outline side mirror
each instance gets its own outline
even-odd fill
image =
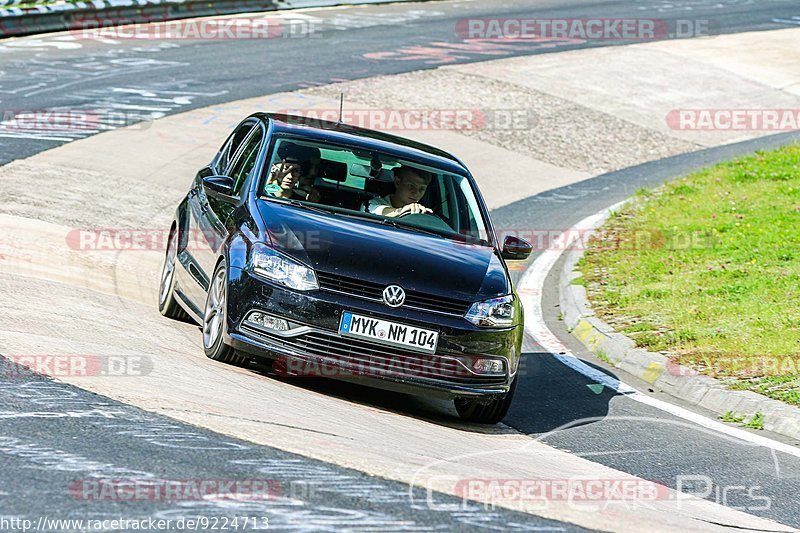
[[[508,235],[504,238],[501,256],[505,259],[512,260],[523,260],[529,257],[532,251],[532,245],[526,241],[514,236]]]
[[[214,196],[226,196],[230,197],[233,193],[234,180],[227,176],[214,175],[203,178],[203,187],[207,194]]]

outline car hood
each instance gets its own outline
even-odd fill
[[[512,290],[506,270],[492,247],[467,244],[449,239],[396,228],[369,221],[333,214],[319,213],[302,208],[258,199],[258,205],[270,243],[274,248],[321,272],[349,277],[386,285],[397,284],[406,289],[466,301],[474,301],[507,294]]]

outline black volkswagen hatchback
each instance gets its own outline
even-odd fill
[[[305,118],[255,113],[237,126],[208,167],[201,169],[177,209],[170,232],[159,292],[159,310],[166,317],[196,320],[201,326],[205,355],[215,360],[241,365],[255,356],[268,358],[288,375],[316,375],[363,383],[404,392],[453,399],[460,417],[471,422],[496,423],[505,416],[514,394],[523,336],[523,312],[503,259],[525,259],[532,246],[513,236],[498,244],[484,202],[469,171],[457,158],[439,149],[388,134],[335,123],[309,123]]]

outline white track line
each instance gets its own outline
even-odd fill
[[[588,378],[636,401],[658,409],[711,430],[736,438],[740,440],[800,458],[800,448],[783,443],[722,423],[673,404],[651,397],[624,383],[588,365],[575,356],[556,336],[545,323],[541,302],[542,289],[546,278],[562,254],[576,239],[581,233],[592,229],[596,228],[607,218],[610,213],[622,206],[624,202],[620,202],[594,215],[585,218],[565,233],[564,246],[544,251],[533,263],[523,275],[518,285],[518,291],[526,314],[525,331],[534,338],[541,347],[549,352],[560,362]]]

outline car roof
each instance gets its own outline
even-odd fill
[[[336,144],[353,145],[379,151],[403,158],[410,159],[455,173],[469,175],[465,165],[456,157],[444,150],[399,136],[346,124],[327,121],[320,119],[287,114],[267,113],[257,113],[252,116],[272,123],[274,133],[293,135]]]

